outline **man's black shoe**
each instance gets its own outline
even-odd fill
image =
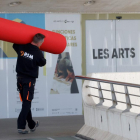
[[[18,133],[23,134],[28,134],[29,133],[28,130],[24,129],[18,129]]]
[[[37,129],[35,128],[39,126],[39,121],[37,120],[34,128],[29,130],[32,132],[33,132]]]

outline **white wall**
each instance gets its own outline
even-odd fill
[[[96,86],[96,82],[85,80],[83,87],[83,94],[84,108],[85,124],[81,130],[77,133],[79,134],[93,139],[100,140],[104,138],[106,140],[115,140],[113,139],[120,140],[128,139],[133,140],[140,140],[140,134],[139,136],[140,131],[139,127],[140,119],[138,116],[140,108],[134,106],[133,105],[131,110],[126,112],[122,112],[126,109],[126,105],[122,104],[118,104],[115,108],[110,108],[112,104],[112,103],[105,100],[105,102],[101,105],[96,105],[100,102],[98,101],[100,100],[95,97],[88,96],[88,94],[99,96],[99,94],[98,90],[94,90],[89,88],[86,88],[86,85],[95,86]],[[88,74],[87,77],[91,77],[96,78],[110,80],[130,83],[139,84],[140,80],[139,81],[140,73],[136,72],[138,73],[102,73],[98,74],[92,73],[94,74]],[[140,89],[134,88],[129,87],[128,89],[129,93],[136,95],[140,95],[139,90]],[[140,99],[137,97],[132,97],[130,96],[131,103],[140,105]],[[121,94],[116,93],[117,97],[117,100],[124,102],[126,102],[126,97],[122,98]],[[124,92],[124,88],[119,86],[115,86],[115,91],[117,91]],[[110,89],[109,84],[104,83],[103,86],[101,83],[101,88],[108,89]],[[108,91],[104,93],[103,92],[103,96],[107,98],[110,98],[108,93],[110,92]],[[92,136],[91,134],[92,131]]]

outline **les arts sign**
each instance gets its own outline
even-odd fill
[[[111,56],[109,55],[110,53],[109,54],[110,50],[106,48],[104,49],[93,49],[93,59],[104,59],[113,58],[111,59],[116,58],[131,58],[129,57],[134,58],[135,56],[135,49],[133,48],[116,48],[118,49],[115,48],[111,50],[112,52],[111,51]]]

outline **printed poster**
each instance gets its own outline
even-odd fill
[[[81,62],[82,59],[81,54],[81,31],[80,18],[80,14],[46,14],[46,30],[48,30],[59,33],[65,36],[67,41],[67,46],[65,50],[62,54],[56,55],[47,53],[46,55],[48,62],[47,67],[47,71],[48,77],[47,75],[48,96],[48,116],[56,116],[77,115],[81,115],[82,113],[82,81],[80,80],[75,79],[75,75],[81,75],[81,69],[82,71]]]
[[[19,94],[17,90],[17,86],[16,73],[15,71],[16,67],[17,55],[13,48],[12,47],[13,44],[8,42],[0,41],[0,78],[4,80],[0,80],[0,90],[1,88],[3,92],[1,92],[1,100],[3,97],[3,101],[0,101],[0,111],[2,106],[3,109],[2,114],[6,114],[2,116],[0,114],[0,118],[10,118],[17,118],[21,110],[22,103],[20,101]],[[39,69],[39,77],[37,80],[35,88],[34,100],[32,102],[32,107],[31,109],[34,117],[45,116],[47,115],[47,106],[46,102],[47,98],[46,91],[46,66]],[[0,17],[4,18],[17,22],[45,29],[45,14],[0,14]]]

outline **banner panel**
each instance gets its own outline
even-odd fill
[[[87,20],[86,23],[86,68],[87,74],[90,73],[109,72],[116,72],[116,59],[114,55],[113,54],[114,48],[116,48],[115,43],[115,21],[111,20]]]
[[[7,60],[0,57],[0,118],[7,118],[9,116],[8,111],[8,83],[7,85],[8,81],[8,74],[7,76],[8,72],[7,69],[8,65],[7,64]],[[4,42],[0,41],[0,47],[3,47],[3,43]],[[5,55],[3,54],[0,48],[0,56],[1,56]]]
[[[3,98],[3,102],[0,102],[1,105],[0,110],[2,106],[4,108],[5,108],[2,112],[6,111],[8,115],[5,117],[12,118],[18,117],[18,116],[20,112],[22,103],[21,103],[19,98],[19,94],[17,90],[16,72],[15,71],[16,67],[17,55],[13,48],[12,47],[13,44],[8,42],[5,42],[1,41],[0,50],[0,65],[1,69],[0,76],[1,76],[3,80],[0,80],[0,86],[3,92],[2,91],[0,100],[1,99]],[[46,94],[46,66],[42,68],[40,68],[39,73],[39,77],[37,80],[35,88],[35,92],[34,99],[32,103],[32,108],[33,116],[39,117],[40,116],[46,116],[47,114],[47,108],[46,99],[47,101]],[[16,22],[17,22],[30,25],[44,29],[45,29],[45,14],[0,14],[0,17],[12,20]],[[2,97],[3,95],[4,93],[4,97]],[[6,66],[6,67],[3,66],[7,65]],[[0,118],[2,118],[1,115]]]
[[[80,18],[80,14],[46,14],[46,29],[55,32],[59,33],[65,36],[67,40],[67,46],[65,50],[62,54],[58,55],[55,55],[47,53],[47,75],[48,97],[48,115],[51,116],[75,115],[81,115],[82,113],[82,98],[81,96],[82,82],[81,80],[77,80],[75,79],[75,75],[81,75],[81,31]]]
[[[140,36],[140,20],[119,20],[121,21],[116,21],[116,45],[117,53],[118,53],[116,57],[117,57],[117,72],[139,72],[140,70]]]

